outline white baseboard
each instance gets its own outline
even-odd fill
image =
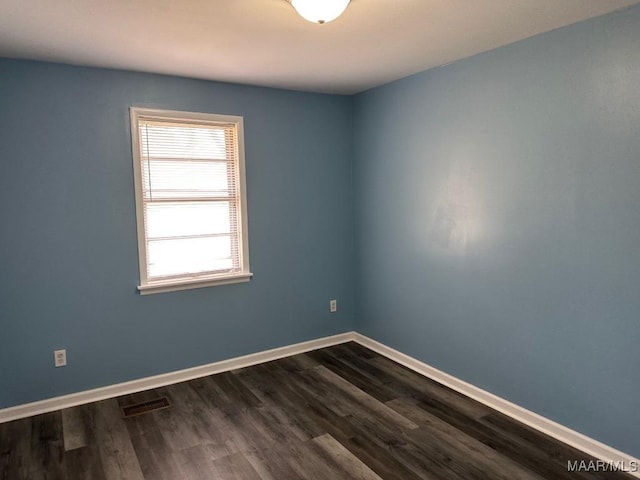
[[[0,409],[0,423],[58,410],[79,405],[169,385],[214,374],[262,363],[350,341],[354,339],[353,331],[340,334],[255,353],[200,366],[121,383],[99,388],[43,400],[7,408]]]
[[[370,338],[356,332],[347,332],[341,334],[268,350],[205,365],[71,394],[8,408],[0,409],[0,423],[128,394],[159,387],[266,362],[350,341],[354,341],[435,381],[455,390],[537,430],[603,461],[627,466],[640,464],[640,460],[575,431],[439,370]],[[633,477],[640,478],[640,472],[630,472]]]
[[[628,469],[635,464],[640,469],[640,460],[589,437],[526,409],[459,379],[361,334],[354,332],[353,339],[358,343],[441,384],[446,386],[537,430],[553,438],[580,450],[591,456],[611,464],[623,465]],[[640,472],[628,472],[636,478],[640,478]]]

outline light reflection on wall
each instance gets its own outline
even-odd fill
[[[439,251],[459,255],[471,252],[479,240],[481,228],[480,205],[477,193],[476,175],[468,164],[451,165],[448,177],[444,178],[442,183],[436,190],[429,229],[429,238],[431,246]]]

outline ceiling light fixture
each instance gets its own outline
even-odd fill
[[[345,10],[350,2],[350,0],[290,0],[292,5],[301,17],[311,22],[321,24],[327,23],[339,17]]]

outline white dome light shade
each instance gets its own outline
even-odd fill
[[[296,10],[300,16],[311,22],[321,24],[329,22],[339,17],[345,10],[350,2],[350,0],[291,0],[291,4]]]

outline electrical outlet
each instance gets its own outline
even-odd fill
[[[55,367],[62,367],[67,365],[66,349],[61,349],[63,350],[58,350],[54,351],[54,359]]]
[[[337,300],[330,300],[330,312],[333,313],[337,312]]]

